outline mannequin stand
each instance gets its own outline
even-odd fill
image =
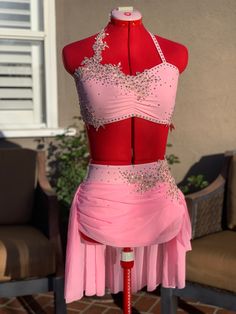
[[[132,249],[130,248],[124,248],[122,252],[121,261],[121,265],[123,269],[123,313],[126,314],[132,314],[131,310],[132,306],[131,301],[131,270],[134,264],[134,253]]]

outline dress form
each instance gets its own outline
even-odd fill
[[[89,141],[91,161],[94,163],[103,164],[117,165],[138,164],[147,162],[151,162],[164,158],[169,129],[168,125],[159,124],[136,117],[132,117],[125,120],[114,122],[106,125],[105,128],[101,128],[97,131],[93,126],[86,126]],[[162,62],[158,54],[148,31],[143,25],[141,13],[135,10],[128,15],[115,9],[111,13],[110,20],[106,26],[106,31],[110,34],[105,39],[109,47],[104,50],[102,64],[110,63],[115,64],[121,63],[123,72],[128,75],[135,75],[136,72],[141,72],[154,66]],[[90,57],[93,53],[92,47],[96,34],[90,37],[70,44],[63,48],[63,60],[66,70],[72,75],[77,67],[81,64],[85,56]],[[181,44],[169,40],[159,36],[156,37],[168,62],[176,65],[181,73],[187,65],[188,55],[187,48]]]
[[[164,158],[169,129],[169,125],[159,124],[136,117],[132,117],[124,120],[106,124],[104,128],[99,128],[98,132],[92,125],[86,125],[86,130],[88,135],[91,159],[91,163],[118,165],[137,164],[151,162]],[[147,69],[149,69],[162,62],[148,31],[143,25],[141,13],[136,10],[125,12],[115,9],[111,11],[110,20],[106,26],[106,32],[110,34],[105,39],[109,47],[102,52],[103,59],[101,63],[104,64],[108,63],[115,64],[121,61],[122,67],[122,71],[127,75],[135,75],[136,72],[142,72]],[[85,56],[90,57],[94,53],[92,47],[97,34],[77,42],[71,43],[63,48],[63,60],[66,70],[72,75],[77,67],[81,64]],[[181,44],[176,43],[158,36],[156,36],[164,54],[165,54],[167,61],[177,66],[181,73],[187,65],[187,48]],[[83,239],[97,244],[97,241],[90,239],[86,235],[82,235]]]
[[[184,253],[189,249],[190,223],[188,219],[186,202],[169,171],[167,162],[164,158],[166,143],[174,105],[178,76],[184,63],[176,59],[177,55],[183,56],[187,49],[180,45],[150,34],[144,27],[140,16],[134,19],[131,11],[121,17],[112,14],[109,23],[98,34],[64,47],[63,54],[65,68],[74,76],[79,94],[81,113],[86,126],[89,138],[91,158],[86,178],[78,188],[73,199],[70,214],[66,265],[66,299],[70,301],[81,298],[84,290],[89,295],[104,295],[105,278],[110,278],[105,284],[116,293],[121,290],[121,280],[120,267],[114,268],[114,260],[117,267],[121,264],[124,271],[123,284],[126,297],[125,307],[130,314],[130,287],[131,270],[134,261],[138,271],[134,270],[134,290],[147,284],[150,292],[161,282],[167,287],[184,287]],[[153,265],[157,265],[156,273],[151,273]],[[119,260],[121,247],[123,257]],[[82,238],[79,232],[88,235]]]

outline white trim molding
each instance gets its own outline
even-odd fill
[[[52,129],[49,128],[45,129],[19,129],[13,130],[15,129],[0,131],[0,138],[21,138],[40,137],[53,137],[57,135],[61,135],[66,133],[67,136],[75,136],[77,132],[75,128],[64,129],[62,128]]]
[[[46,37],[44,43],[45,51],[44,49],[45,57],[45,65],[46,87],[46,101],[47,105],[46,107],[47,127],[52,128],[56,128],[58,125],[58,96],[57,73],[57,64],[56,41],[56,20],[55,15],[56,17],[55,6],[55,0],[44,0],[44,25]]]

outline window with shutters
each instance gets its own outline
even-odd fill
[[[0,131],[2,135],[22,136],[41,135],[54,135],[58,129],[57,81],[56,60],[55,11],[55,0],[0,0]]]

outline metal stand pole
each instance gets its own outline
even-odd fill
[[[123,269],[123,313],[126,314],[132,314],[131,310],[132,306],[131,301],[131,270],[134,264],[134,253],[132,249],[130,248],[124,248],[122,252],[121,259],[121,265]]]

